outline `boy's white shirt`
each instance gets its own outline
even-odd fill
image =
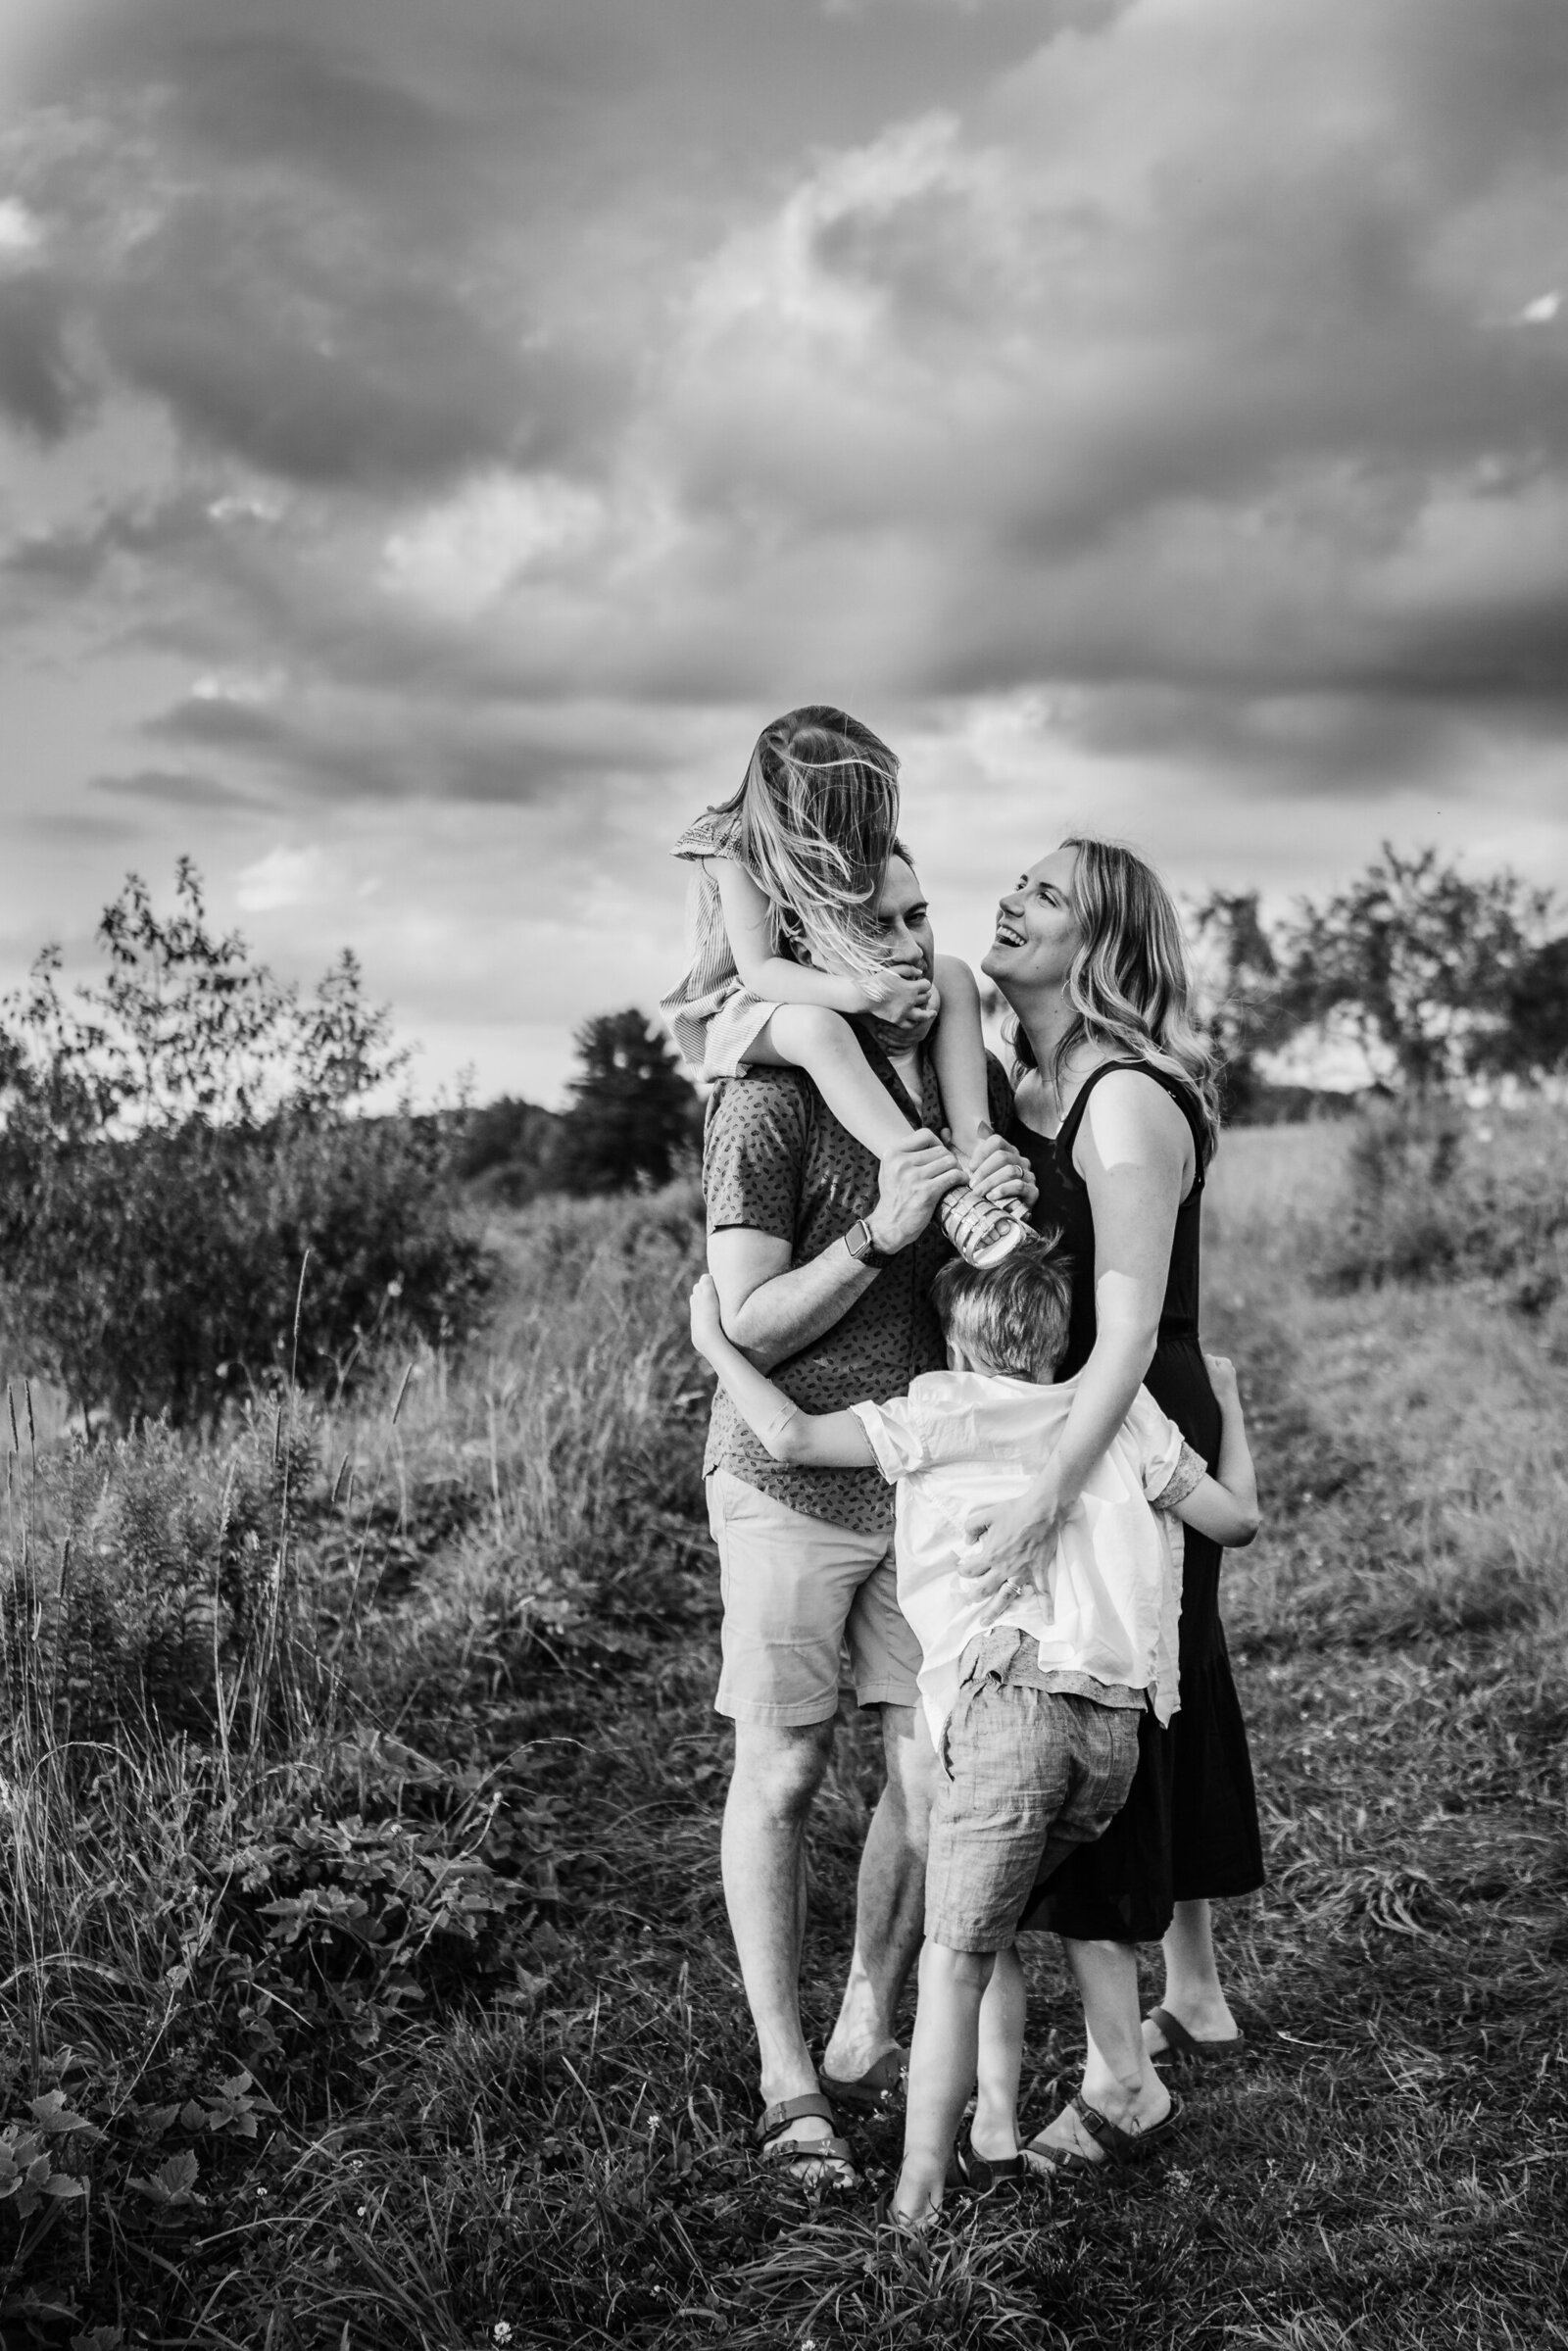
[[[1022,1493],[1059,1437],[1076,1394],[1077,1377],[1048,1386],[1000,1375],[944,1370],[917,1377],[905,1397],[855,1405],[884,1478],[897,1484],[896,1553],[899,1603],[923,1647],[920,1692],[937,1746],[959,1689],[959,1658],[993,1605],[959,1570],[980,1546],[965,1535],[964,1517],[977,1503],[1000,1504]],[[1150,1504],[1168,1486],[1183,1453],[1183,1434],[1141,1387],[1126,1419],[1085,1483],[1081,1499],[1062,1527],[1051,1570],[1049,1597],[1029,1590],[990,1622],[1020,1629],[1037,1640],[1042,1669],[1069,1671],[1148,1692],[1163,1725],[1178,1706],[1177,1653],[1183,1532],[1179,1521]]]

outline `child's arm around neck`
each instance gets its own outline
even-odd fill
[[[874,1467],[875,1455],[864,1426],[852,1410],[820,1415],[807,1414],[731,1344],[722,1328],[717,1289],[710,1276],[705,1274],[691,1293],[691,1329],[694,1347],[710,1362],[733,1404],[773,1459],[786,1464],[818,1468]]]

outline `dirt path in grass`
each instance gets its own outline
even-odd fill
[[[528,2044],[538,2267],[525,2322],[534,2342],[945,2344],[1422,2346],[1566,2342],[1561,2164],[1568,2155],[1568,1848],[1563,1813],[1568,1687],[1561,1646],[1561,1376],[1544,1381],[1527,1334],[1451,1296],[1334,1303],[1288,1297],[1233,1257],[1213,1319],[1253,1396],[1272,1531],[1254,1559],[1233,1563],[1230,1617],[1263,1804],[1271,1885],[1224,1917],[1225,1962],[1249,2034],[1246,2052],[1183,2082],[1191,2125],[1165,2163],[961,2222],[927,2254],[879,2245],[866,2215],[891,2144],[862,2136],[868,2179],[861,2200],[818,2211],[757,2183],[741,2151],[752,2107],[752,2055],[717,1892],[716,1849],[726,1740],[708,1709],[714,1632],[700,1574],[687,1585],[689,1613],[607,1718],[570,1676],[540,1701],[539,1731],[572,1744],[539,1751],[572,1831],[549,1950],[553,1984]],[[851,1728],[816,1823],[807,2009],[825,2033],[844,1964],[855,1857],[876,1773],[870,1742]],[[1054,1948],[1033,1944],[1030,2112],[1043,2118],[1072,2084],[1081,2034]]]

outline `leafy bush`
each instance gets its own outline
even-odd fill
[[[1361,1113],[1348,1151],[1345,1197],[1326,1229],[1323,1263],[1331,1286],[1344,1290],[1395,1281],[1434,1282],[1479,1280],[1495,1286],[1507,1304],[1533,1316],[1550,1308],[1568,1287],[1568,1180],[1562,1116],[1544,1104],[1523,1118],[1493,1110],[1483,1120],[1450,1101],[1381,1107]]]
[[[209,931],[194,869],[181,862],[175,915],[160,919],[134,876],[99,927],[111,962],[107,986],[62,998],[54,956],[44,957],[0,1038],[0,1241],[7,1268],[7,1313],[37,1368],[57,1379],[85,1417],[101,1406],[122,1427],[163,1415],[175,1425],[213,1421],[230,1396],[296,1375],[309,1386],[343,1385],[363,1368],[372,1341],[448,1343],[471,1326],[485,1284],[485,1258],[455,1199],[452,1133],[438,1120],[350,1115],[367,1091],[397,1071],[384,1013],[365,1004],[358,967],[345,955],[308,1004],[246,958],[242,941]]]

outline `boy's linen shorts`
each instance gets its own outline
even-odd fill
[[[1035,1641],[1015,1628],[996,1628],[972,1641],[961,1661],[963,1680],[942,1742],[942,1773],[933,1812],[926,1881],[925,1937],[957,1951],[996,1952],[1010,1945],[1037,1885],[1078,1845],[1094,1841],[1124,1805],[1137,1765],[1141,1705],[1113,1706],[1049,1685],[1041,1673]]]
[[[892,1533],[870,1535],[803,1514],[722,1470],[708,1478],[710,1522],[721,1562],[722,1664],[714,1710],[738,1721],[797,1728],[830,1720],[837,1710],[844,1650],[859,1705],[915,1706],[921,1654],[918,1641],[898,1607]]]

